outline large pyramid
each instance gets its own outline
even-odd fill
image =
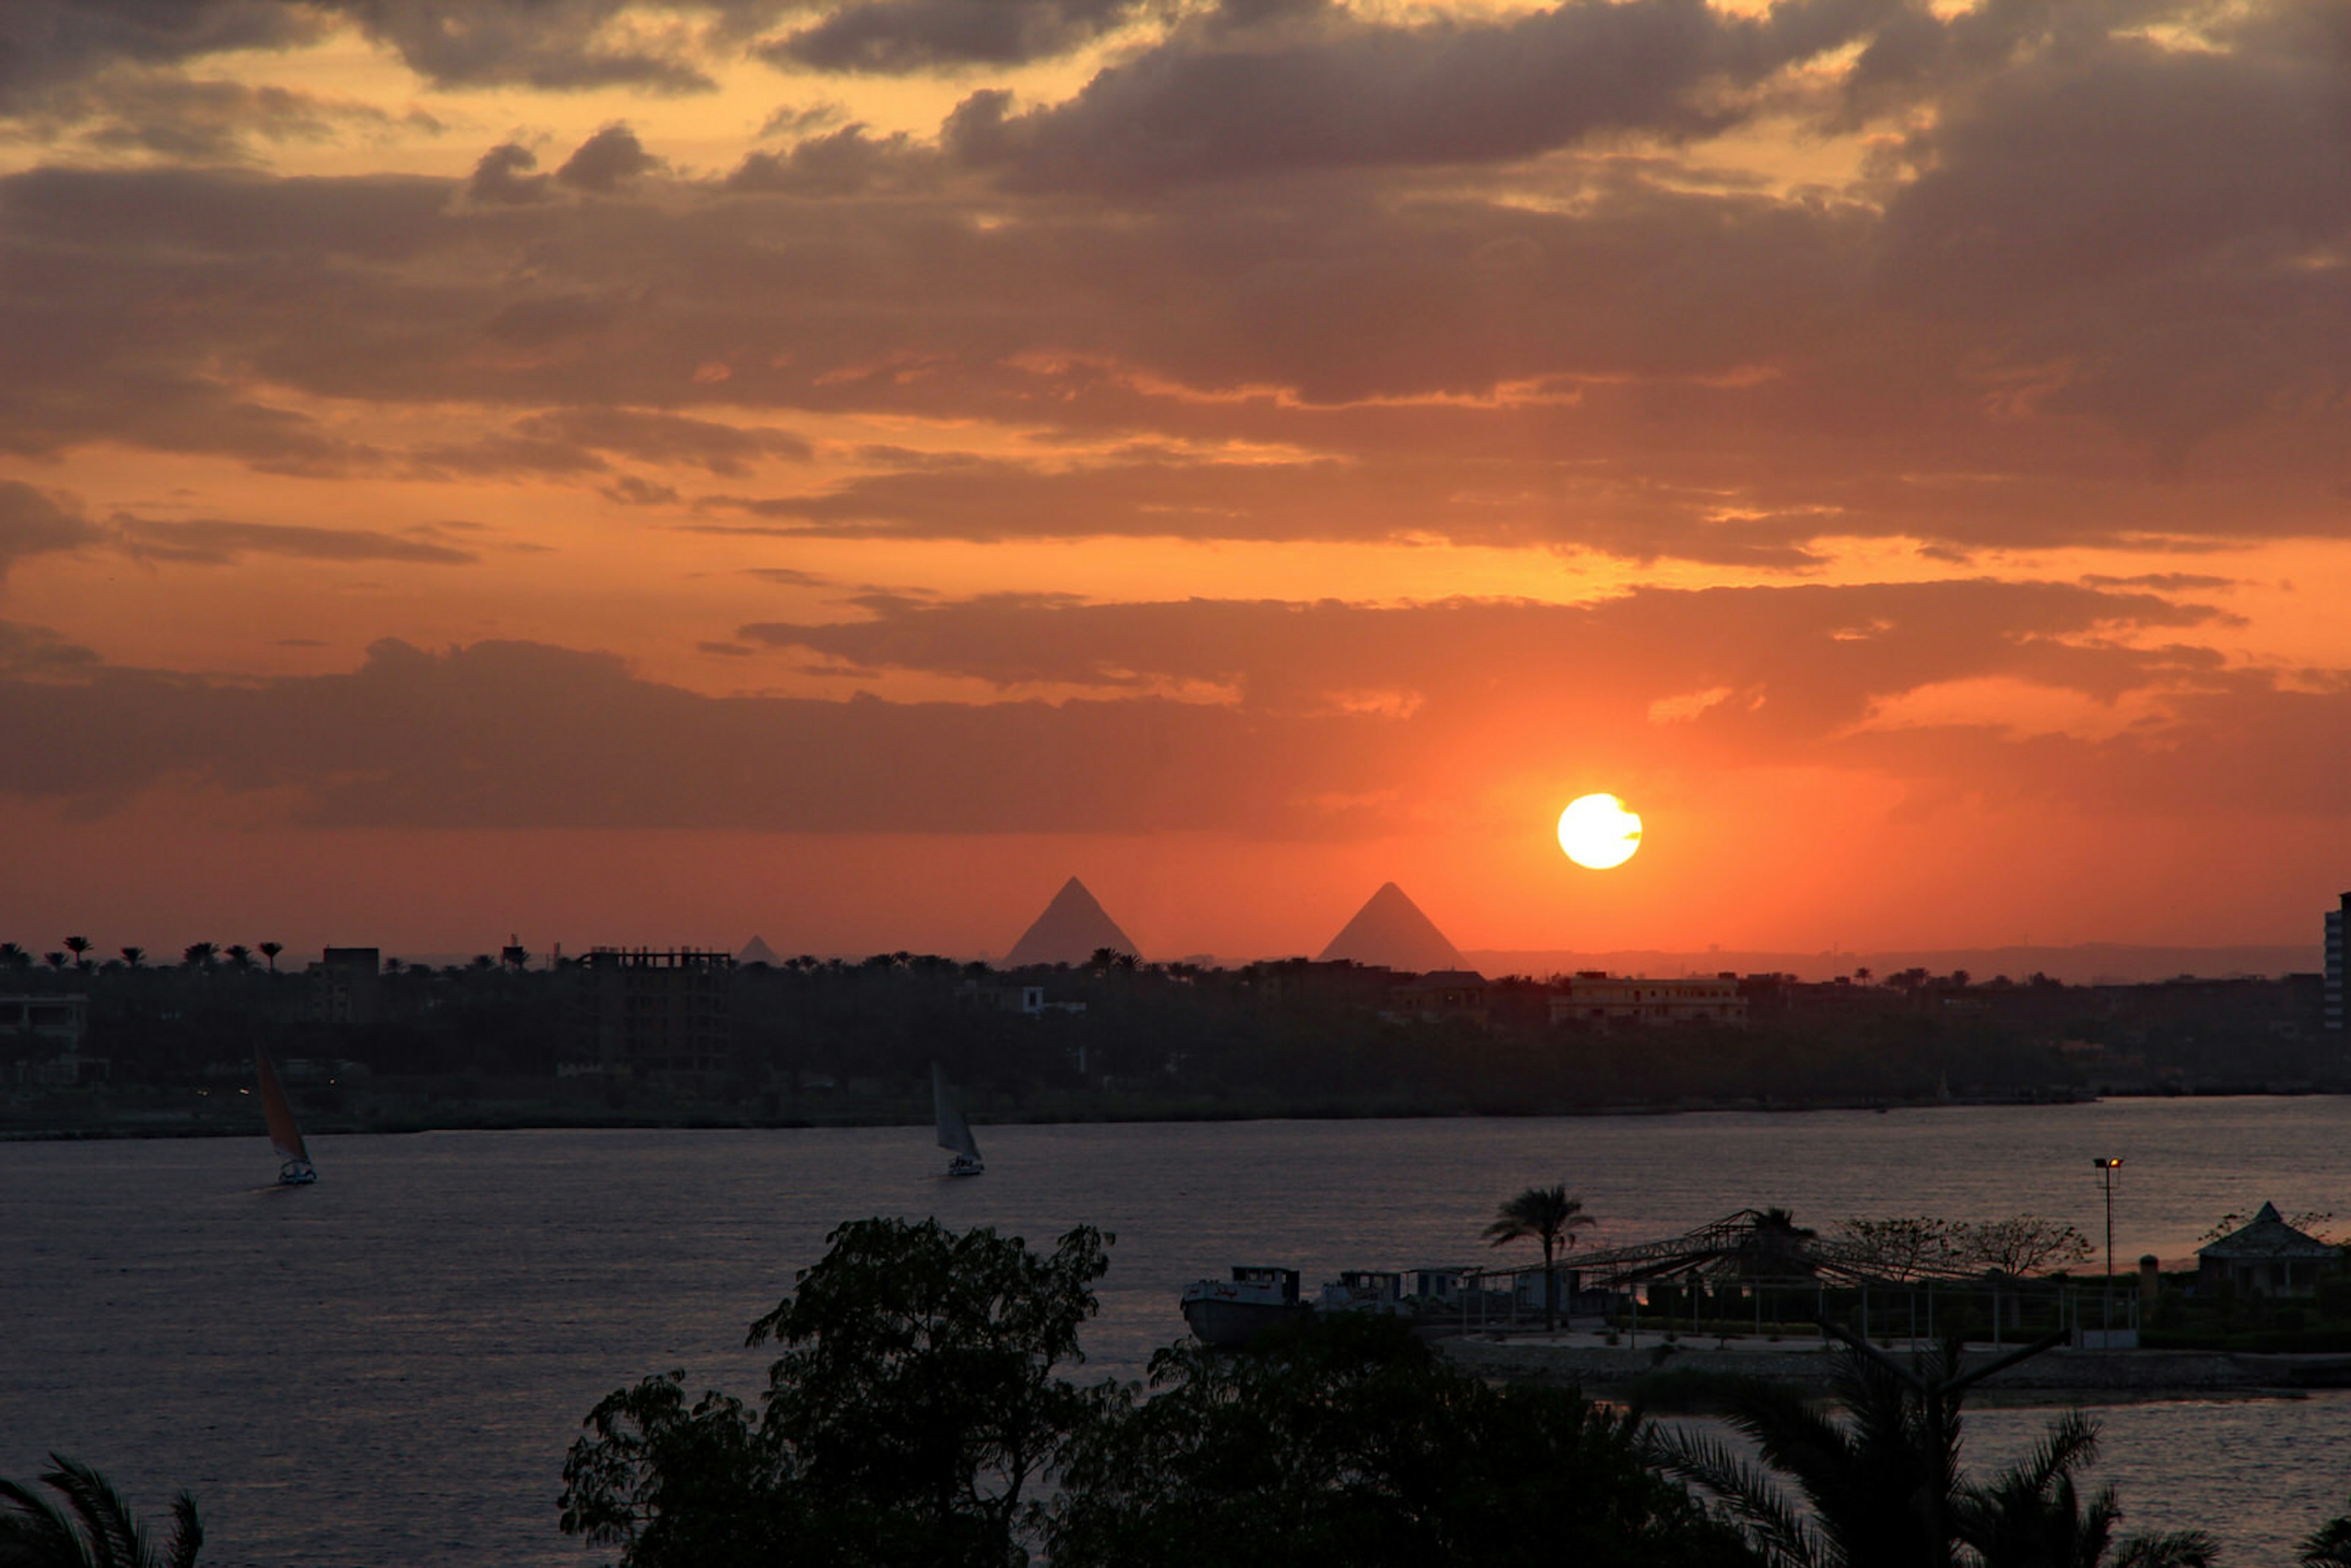
[[[999,967],[1008,968],[1061,963],[1083,964],[1102,947],[1139,956],[1139,949],[1076,877],[1072,876],[1018,941]]]
[[[779,967],[783,960],[759,936],[755,935],[735,957],[737,964],[747,965],[756,963],[774,967]]]
[[[1320,955],[1320,961],[1345,960],[1416,973],[1462,967],[1462,956],[1447,937],[1394,882],[1384,883]]]

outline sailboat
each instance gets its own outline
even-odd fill
[[[314,1184],[319,1177],[308,1156],[306,1145],[278,1077],[265,1050],[255,1047],[256,1075],[273,1149],[283,1161],[277,1178],[280,1185],[291,1186]]]
[[[934,1094],[937,1145],[953,1155],[946,1174],[950,1176],[966,1176],[980,1175],[985,1168],[972,1132],[941,1069],[935,1063],[933,1067]]]

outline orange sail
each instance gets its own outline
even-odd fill
[[[282,1159],[308,1162],[306,1146],[277,1074],[265,1051],[256,1047],[256,1074],[273,1148]]]

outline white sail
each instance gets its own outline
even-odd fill
[[[973,1134],[941,1069],[935,1062],[933,1071],[937,1146],[975,1162],[980,1157]]]

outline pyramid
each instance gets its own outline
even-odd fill
[[[999,967],[1008,968],[1061,963],[1084,964],[1096,950],[1106,947],[1123,953],[1140,955],[1136,945],[1113,920],[1082,883],[1074,875],[1067,882],[1039,917],[1019,938]]]
[[[1394,882],[1384,883],[1320,955],[1320,961],[1345,960],[1416,973],[1463,967],[1462,956],[1447,937]]]
[[[756,934],[736,956],[737,963],[746,965],[756,963],[774,967],[782,964],[781,957]]]

